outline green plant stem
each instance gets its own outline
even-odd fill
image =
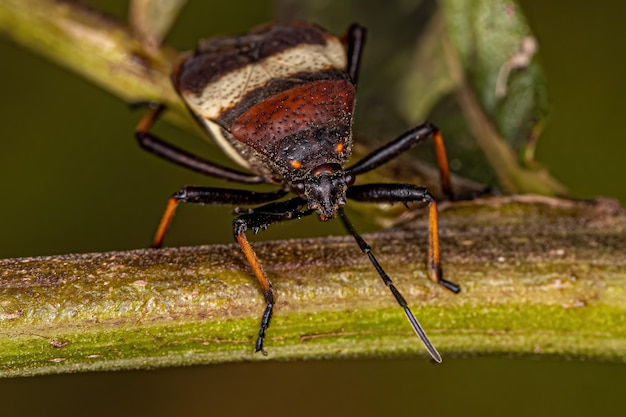
[[[350,237],[269,242],[253,244],[278,293],[278,302],[266,342],[269,357],[252,353],[264,304],[260,291],[237,245],[227,245],[3,260],[0,264],[0,376],[15,376],[93,370],[130,369],[240,361],[389,356],[417,356],[426,361],[427,355],[386,287]],[[421,212],[409,212],[402,224],[390,230],[366,236],[377,257],[412,306],[414,312],[445,359],[456,355],[541,355],[626,361],[626,217],[625,211],[612,201],[576,202],[529,196],[478,200],[443,205],[441,217],[443,258],[446,277],[462,285],[463,291],[456,296],[426,280],[426,219]]]
[[[131,30],[126,24],[104,14],[84,6],[77,2],[68,2],[48,0],[0,0],[0,31],[7,35],[15,41],[65,67],[74,71],[115,95],[129,102],[155,100],[166,104],[172,112],[168,112],[168,117],[174,115],[178,124],[189,120],[188,114],[171,85],[169,75],[178,54],[175,50],[166,47],[154,52],[147,51],[138,39],[131,34]]]

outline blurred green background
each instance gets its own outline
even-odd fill
[[[271,362],[132,372],[51,376],[35,378],[0,380],[0,409],[3,416],[52,415],[250,415],[413,415],[435,413],[439,415],[626,415],[626,406],[622,398],[626,371],[624,365],[586,362],[580,360],[465,358],[445,357],[443,365],[434,366],[424,360],[404,359],[281,363]],[[124,103],[74,75],[0,37],[0,164],[1,220],[0,258],[66,253],[132,249],[147,246],[169,195],[184,184],[223,184],[173,166],[139,150],[131,134],[141,114],[130,111]],[[520,2],[540,44],[552,105],[551,117],[539,142],[537,158],[578,197],[609,196],[626,203],[626,151],[622,123],[626,107],[626,56],[622,48],[626,33],[626,2],[553,2],[526,0]],[[219,33],[235,33],[274,18],[269,1],[214,3],[191,0],[180,16],[168,40],[179,49],[193,49],[197,39]],[[165,244],[175,246],[232,241],[229,208],[184,206],[177,217]],[[300,227],[277,227],[259,236],[268,239],[343,233],[334,221],[323,225],[311,217]],[[158,133],[202,154],[213,150],[192,134],[160,123]],[[370,29],[370,37],[376,36],[376,18],[344,16],[345,25],[357,19]],[[123,16],[125,1],[90,2]],[[375,73],[376,69],[367,66],[367,55],[362,72]],[[380,9],[390,12],[381,0]]]

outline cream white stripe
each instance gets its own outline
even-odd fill
[[[249,164],[236,150],[230,143],[227,138],[224,137],[224,133],[221,127],[216,123],[206,119],[202,119],[217,144],[231,159],[243,167],[250,168]]]
[[[327,40],[326,45],[312,44],[299,45],[271,56],[256,64],[252,64],[228,73],[204,88],[199,96],[191,92],[182,92],[193,111],[204,119],[213,120],[217,119],[224,110],[233,106],[247,93],[265,85],[269,81],[274,78],[285,78],[301,72],[315,72],[330,69],[338,69],[345,70],[347,63],[346,53],[339,39],[333,37]]]

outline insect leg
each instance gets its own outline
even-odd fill
[[[369,245],[356,231],[346,216],[342,208],[338,210],[339,216],[349,233],[353,236],[362,252],[366,254],[386,286],[389,288],[400,306],[404,309],[405,314],[415,332],[421,340],[432,358],[438,363],[442,362],[441,356],[431,342],[423,329],[408,306],[406,301],[399,291],[394,285],[389,277],[380,265],[374,256]]]
[[[287,193],[282,189],[272,192],[258,192],[243,190],[202,187],[186,186],[172,195],[169,200],[161,220],[153,241],[152,247],[157,248],[161,246],[165,235],[168,229],[179,202],[199,204],[224,205],[251,205],[265,203],[279,199]]]
[[[263,178],[255,175],[241,172],[227,168],[187,152],[166,142],[149,132],[150,129],[158,119],[165,108],[161,103],[153,106],[150,112],[143,117],[137,126],[135,132],[135,136],[139,144],[143,149],[171,162],[202,174],[230,181],[245,183],[262,183],[267,182]]]
[[[448,197],[452,198],[452,192],[450,180],[449,169],[443,138],[438,128],[430,123],[425,123],[406,132],[393,141],[375,150],[346,170],[349,173],[355,176],[372,170],[394,158],[400,154],[410,149],[417,144],[425,140],[432,135],[434,142],[437,161],[440,173],[441,186],[443,191]]]
[[[234,220],[234,235],[254,273],[262,289],[266,304],[266,307],[262,316],[261,325],[255,346],[255,352],[261,352],[266,355],[263,345],[265,334],[269,326],[275,302],[275,296],[272,284],[264,270],[255,252],[247,239],[245,234],[246,230],[251,229],[255,232],[262,228],[266,229],[269,225],[288,220],[300,218],[313,212],[310,210],[301,211],[307,203],[298,197],[284,202],[269,204],[253,210],[242,215]]]
[[[348,29],[347,33],[342,37],[342,41],[347,44],[347,54],[348,58],[347,71],[351,78],[353,84],[357,85],[358,77],[358,73],[360,68],[361,60],[367,32],[366,28],[354,23]]]
[[[353,186],[347,189],[347,195],[348,198],[358,201],[378,203],[389,203],[400,202],[404,203],[415,202],[424,202],[428,204],[429,212],[429,239],[428,262],[428,274],[430,279],[455,293],[460,292],[460,287],[456,284],[444,279],[440,259],[440,249],[438,215],[437,204],[435,200],[425,187],[409,184],[365,184],[367,185]]]

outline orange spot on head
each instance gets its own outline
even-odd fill
[[[337,144],[336,149],[337,153],[342,153],[344,149],[344,144],[341,142]]]
[[[290,165],[295,169],[300,169],[302,167],[302,163],[300,161],[296,160],[292,160],[291,162],[290,160]]]

